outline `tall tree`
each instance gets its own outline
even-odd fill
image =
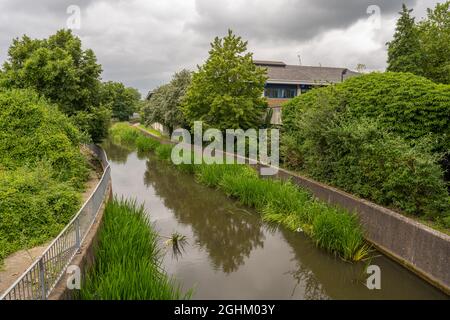
[[[107,110],[101,106],[99,96],[101,65],[97,63],[95,55],[91,49],[83,50],[80,39],[72,34],[71,30],[61,30],[47,39],[32,39],[25,35],[21,39],[15,38],[8,51],[8,59],[3,65],[1,85],[8,88],[31,88],[51,102],[57,104],[61,111],[70,116],[80,127],[88,132],[94,141],[99,141],[104,137],[109,120]],[[99,131],[99,125],[104,127]]]
[[[412,9],[408,9],[404,3],[402,6],[402,12],[399,12],[400,16],[397,22],[396,29],[393,40],[387,43],[388,47],[388,65],[387,70],[397,72],[410,72],[416,74],[422,74],[421,65],[421,54],[418,28],[415,23],[415,18],[411,16]]]
[[[118,82],[109,81],[102,84],[101,89],[101,99],[102,103],[110,109],[112,113],[112,117],[117,119],[121,121],[125,121],[129,119],[129,118],[136,110],[137,112],[141,97],[139,92],[135,88],[129,87],[125,87],[122,83]]]
[[[191,71],[185,70],[175,73],[169,83],[159,87],[154,91],[150,99],[142,110],[143,119],[148,124],[158,122],[164,125],[170,133],[177,127],[182,127],[186,125],[186,120],[181,108],[182,102],[185,96],[187,89],[191,82]]]
[[[436,82],[450,84],[450,1],[446,1],[445,3],[438,3],[434,9],[435,10],[428,8],[427,20],[426,19],[418,24],[423,54],[423,75],[428,78]]]
[[[262,124],[264,114],[267,108],[267,102],[263,95],[264,85],[267,78],[265,69],[256,66],[253,62],[252,53],[247,52],[247,43],[229,29],[227,37],[221,38],[216,37],[212,43],[208,58],[204,65],[198,68],[198,71],[193,74],[192,82],[188,89],[183,108],[184,113],[190,124],[198,120],[203,121],[204,127],[213,127],[222,130],[229,128],[240,129],[257,128]]]

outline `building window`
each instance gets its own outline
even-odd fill
[[[264,92],[264,96],[268,98],[285,98],[287,99],[295,97],[297,94],[297,90],[295,86],[293,87],[287,86],[283,86],[267,85]]]

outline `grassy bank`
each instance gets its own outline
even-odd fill
[[[158,244],[158,236],[151,226],[147,214],[142,206],[137,206],[134,201],[120,200],[115,198],[106,207],[103,223],[99,236],[99,241],[96,251],[96,258],[94,266],[88,272],[78,298],[85,300],[99,299],[120,300],[158,300],[185,299],[190,297],[190,292],[183,294],[179,287],[164,271],[161,266],[161,254]]]
[[[369,248],[364,241],[363,232],[356,217],[346,211],[317,200],[307,191],[294,185],[290,182],[285,182],[277,180],[259,178],[256,172],[246,165],[230,164],[223,165],[217,164],[203,164],[197,165],[182,164],[174,166],[183,171],[195,174],[197,181],[205,185],[221,189],[229,196],[237,199],[244,204],[255,208],[261,213],[264,220],[281,224],[293,231],[303,231],[313,239],[319,247],[323,248],[349,261],[358,261],[367,257],[369,253]],[[154,149],[155,153],[160,159],[170,161],[172,146],[159,144],[156,140],[144,136],[135,128],[122,124],[114,127],[112,131],[118,141],[122,141],[121,136],[127,137],[136,136],[134,144],[139,139],[153,140],[152,145],[156,145]]]

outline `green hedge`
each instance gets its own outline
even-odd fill
[[[80,152],[79,146],[83,137],[67,117],[58,111],[56,107],[48,103],[31,90],[6,90],[0,92],[0,165],[7,169],[13,169],[25,165],[31,165],[38,161],[47,160],[53,168],[54,175],[61,181],[69,181],[82,189],[88,173],[85,159]]]
[[[81,201],[80,193],[74,189],[70,183],[58,181],[52,177],[54,173],[52,167],[47,163],[38,163],[33,168],[23,167],[13,170],[4,171],[0,170],[0,261],[10,254],[18,250],[39,245],[56,236],[64,227],[78,209]]]
[[[425,79],[408,74],[384,73],[375,73],[350,79],[339,85],[318,89],[297,97],[285,105],[283,112],[282,158],[286,165],[313,177],[380,204],[404,211],[411,214],[421,215],[442,221],[450,215],[450,200],[441,164],[442,151],[448,150],[448,133],[450,129],[450,86],[437,85]]]
[[[408,140],[415,139],[430,135],[435,139],[433,147],[436,151],[443,152],[450,150],[450,85],[437,84],[425,78],[406,73],[385,72],[387,73],[372,73],[347,79],[343,83],[313,91],[295,98],[288,102],[283,109],[283,125],[287,132],[297,131],[296,120],[304,110],[319,107],[325,102],[338,105],[349,112],[349,116],[357,118],[364,117],[376,120],[390,132],[397,133]]]
[[[9,254],[17,250],[41,244],[57,235],[79,208],[81,191],[89,173],[86,160],[79,149],[83,137],[67,117],[31,90],[0,90],[0,261]]]

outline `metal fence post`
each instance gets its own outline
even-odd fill
[[[43,261],[43,257],[41,258],[40,258],[38,263],[39,265],[39,279],[41,292],[41,296],[42,300],[46,300],[46,293],[45,274],[45,269]]]
[[[76,231],[75,229],[76,237],[76,247],[78,250],[81,246],[81,235],[80,220],[79,216],[78,216],[75,222],[76,222],[75,225]]]

